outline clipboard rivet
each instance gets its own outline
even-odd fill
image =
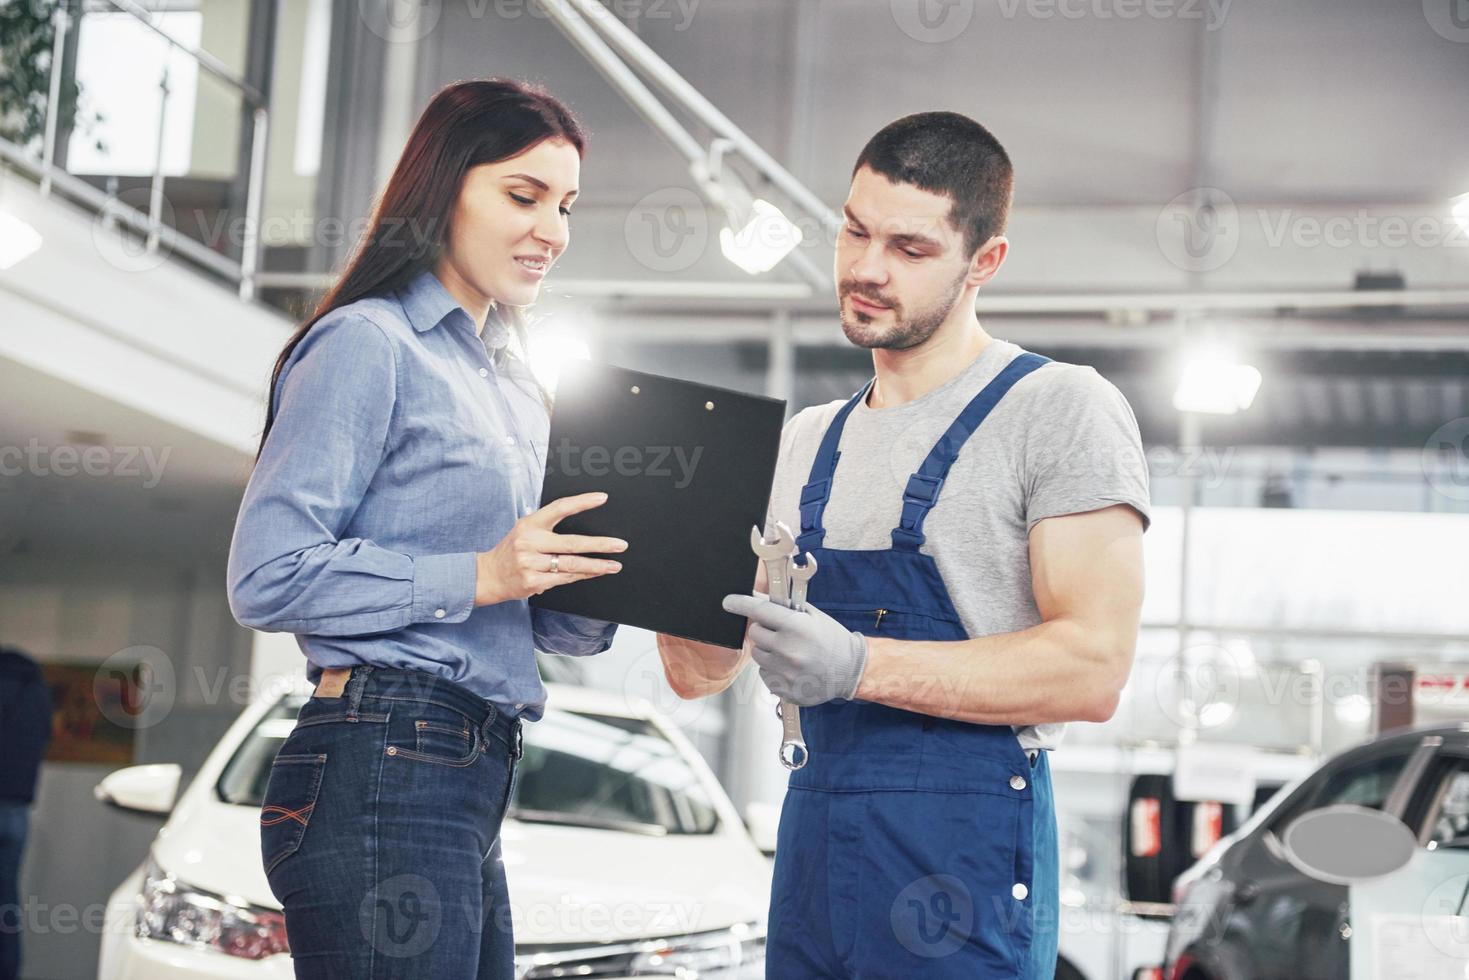
[[[706,410],[712,411],[715,407],[713,401],[708,401],[705,405]]]
[[[640,393],[640,386],[634,385],[631,388],[631,393],[635,395]]]

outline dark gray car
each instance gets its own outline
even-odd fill
[[[1173,895],[1177,910],[1170,929],[1164,975],[1171,980],[1347,980],[1352,956],[1368,956],[1374,966],[1404,947],[1447,962],[1469,961],[1469,945],[1464,936],[1464,896],[1469,890],[1469,725],[1391,733],[1336,755],[1295,784],[1286,787],[1175,882]],[[1398,817],[1415,838],[1417,849],[1403,869],[1378,879],[1374,889],[1328,881],[1307,873],[1282,843],[1288,827],[1303,816],[1343,804],[1364,807]],[[1370,896],[1374,905],[1355,931],[1351,896],[1361,904]]]

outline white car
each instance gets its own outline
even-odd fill
[[[549,685],[549,706],[542,721],[526,725],[520,776],[502,832],[517,947],[517,978],[687,976],[734,980],[762,977],[773,840],[754,841],[714,776],[686,738],[648,706],[588,689]],[[98,972],[99,980],[169,980],[182,977],[257,980],[294,977],[281,913],[263,874],[259,852],[259,806],[274,755],[289,732],[306,693],[300,691],[249,706],[217,745],[175,806],[180,771],[177,765],[136,766],[112,773],[97,786],[97,798],[124,809],[171,814],[142,865],[121,884],[109,902]]]

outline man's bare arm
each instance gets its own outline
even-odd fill
[[[737,650],[658,633],[656,639],[666,676],[674,692],[683,699],[697,699],[722,692],[737,678],[751,659],[751,646],[747,637],[741,648]],[[764,564],[759,563],[753,590],[764,593],[768,587]]]
[[[904,641],[875,637],[868,638],[868,660],[856,697],[917,712],[975,723],[1023,725],[1071,721],[1105,721],[1114,714],[1130,670],[1137,638],[1143,592],[1142,520],[1133,508],[1121,504],[1096,511],[1041,520],[1028,536],[1034,595],[1043,622],[1023,631],[961,641]]]

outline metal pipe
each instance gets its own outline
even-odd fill
[[[722,190],[712,190],[708,166],[709,152],[700,144],[595,31],[589,26],[581,8],[569,0],[544,0],[543,6],[549,17],[573,45],[650,125],[687,159],[691,175],[703,195],[717,205],[724,207]],[[803,255],[793,252],[788,256],[794,268],[816,287],[824,287],[826,283],[819,270]],[[592,19],[608,16],[606,8],[597,7]]]
[[[69,27],[70,19],[66,8],[63,4],[58,6],[53,17],[54,37],[49,75],[48,98],[46,109],[40,190],[41,196],[50,196],[51,180],[55,151],[56,133],[59,123],[59,107],[65,38]]]
[[[169,95],[170,91],[168,67],[166,61],[159,83],[160,91],[160,107],[153,173],[150,181],[149,228],[146,243],[146,251],[150,254],[155,253],[159,244],[158,229],[161,223],[161,214],[163,199],[163,156]]]
[[[106,192],[62,170],[51,168],[50,172],[57,187],[67,195],[84,203],[100,214],[109,214],[141,234],[149,232],[148,216],[134,207],[122,204]],[[240,275],[238,264],[189,237],[163,225],[159,230],[161,244],[167,247],[171,253],[180,255],[232,281]],[[0,155],[21,170],[39,178],[43,168],[37,160],[4,139],[0,139]]]
[[[1469,307],[1469,289],[1459,290],[1406,290],[1383,296],[1351,291],[1312,292],[1308,291],[1219,294],[1134,293],[1130,294],[991,294],[980,301],[980,312],[993,314],[1104,313],[1120,307],[1162,313],[1196,309],[1205,313],[1215,302],[1221,310],[1272,312],[1280,308],[1343,309],[1384,306],[1425,307]],[[707,280],[595,279],[564,279],[547,284],[547,293],[594,298],[710,299],[792,303],[792,311],[828,316],[828,300],[803,284]],[[1455,348],[1469,345],[1469,338],[1447,329],[1442,340],[1429,334],[1384,333],[1378,326],[1346,340],[1350,346],[1366,349],[1398,349],[1403,346],[1439,349],[1446,343]],[[1163,338],[1159,325],[1122,327],[1086,325],[1084,329],[1098,347],[1139,343],[1146,337]],[[1336,347],[1343,337],[1323,328],[1318,339],[1305,332],[1283,335],[1273,323],[1271,332],[1257,339],[1265,347]],[[261,273],[260,282],[269,277],[271,286],[326,289],[335,278],[329,273],[279,273]],[[1076,330],[1069,328],[1056,334],[1075,342]],[[805,309],[798,302],[803,300],[821,304]]]
[[[268,130],[268,111],[263,105],[253,111],[252,141],[250,169],[247,191],[244,226],[241,246],[239,296],[244,301],[253,300],[256,291],[260,243],[260,216],[263,204],[263,187],[266,163]]]
[[[777,309],[771,316],[766,379],[766,395],[789,402],[793,396],[795,388],[795,359],[789,312]]]
[[[706,157],[706,151],[628,67],[588,25],[584,9],[572,0],[543,0],[542,5],[549,18],[578,51],[582,54],[645,120],[692,164],[702,164]],[[602,16],[610,16],[604,8],[598,7]]]
[[[207,52],[181,42],[152,22],[150,11],[131,0],[105,0],[113,7],[132,16],[172,46],[187,54],[206,70],[242,93],[255,107],[267,104],[263,94],[256,88],[235,74],[220,60]]]
[[[840,226],[840,220],[830,208],[747,135],[669,65],[632,31],[619,21],[604,7],[592,0],[543,0],[547,8],[565,4],[573,5],[629,61],[672,98],[679,102],[719,135],[729,140],[763,175],[794,203],[824,223],[828,232],[834,234]]]

